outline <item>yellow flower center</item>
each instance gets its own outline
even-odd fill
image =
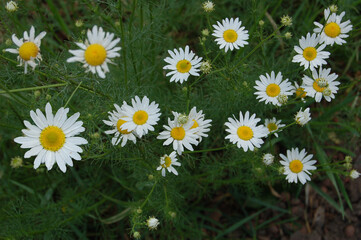
[[[35,58],[37,55],[39,51],[39,50],[36,44],[32,42],[24,42],[19,49],[19,53],[20,57],[24,60],[27,61],[31,59],[31,57]]]
[[[140,110],[136,112],[135,112],[133,116],[133,120],[135,124],[140,125],[142,125],[146,123],[148,119],[148,113],[146,111]]]
[[[327,88],[325,87],[321,87],[318,85],[318,81],[321,79],[319,78],[315,80],[313,84],[313,88],[318,92],[322,92]]]
[[[238,135],[240,139],[247,141],[251,139],[253,136],[253,132],[251,128],[247,126],[242,126],[237,129],[237,135]]]
[[[290,170],[294,173],[298,173],[302,171],[303,167],[303,163],[299,160],[296,159],[296,160],[291,161],[289,165]]]
[[[170,134],[172,138],[176,140],[180,140],[184,139],[185,135],[185,131],[183,127],[176,127],[172,129]]]
[[[267,129],[268,128],[270,132],[274,131],[278,129],[278,126],[274,123],[270,123],[267,125]]]
[[[238,37],[238,34],[233,29],[230,29],[225,31],[224,30],[223,37],[226,42],[232,43],[236,41]]]
[[[85,51],[84,56],[85,59],[88,64],[93,66],[97,66],[103,64],[104,60],[105,61],[107,53],[105,48],[102,45],[98,44],[90,44]]]
[[[280,88],[277,84],[271,83],[273,84],[269,84],[266,89],[266,94],[271,97],[275,97],[279,95],[281,89]]]
[[[164,161],[166,162],[163,164],[162,165],[163,168],[167,168],[170,167],[170,166],[172,162],[170,157],[169,156],[165,157]]]
[[[315,48],[313,47],[308,47],[304,49],[303,54],[304,58],[308,61],[311,61],[316,58],[317,54],[317,52]]]
[[[56,152],[57,151],[62,148],[66,140],[65,135],[62,129],[56,126],[49,126],[45,128],[41,131],[40,138],[40,142],[44,149]]]
[[[324,31],[326,35],[332,38],[334,38],[338,36],[341,32],[340,26],[336,23],[332,22],[330,23],[329,23],[325,26]]]
[[[190,70],[192,66],[190,62],[189,61],[184,59],[185,60],[181,60],[177,63],[176,67],[178,72],[182,73],[186,73],[190,71],[188,70]]]
[[[117,129],[120,133],[124,134],[128,134],[132,132],[129,132],[126,130],[121,129],[121,126],[125,123],[127,122],[121,119],[120,118],[117,122]]]
[[[296,97],[305,98],[306,96],[306,91],[305,93],[304,88],[300,87],[297,89],[296,88],[296,92],[294,93],[296,93]]]
[[[191,128],[192,129],[197,128],[199,125],[196,120],[192,120],[194,121],[194,123]]]

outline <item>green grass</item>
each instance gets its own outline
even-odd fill
[[[100,1],[30,0],[18,1],[19,9],[11,14],[0,7],[0,179],[0,239],[122,239],[138,230],[144,239],[226,239],[236,234],[242,238],[257,238],[258,231],[265,229],[272,223],[298,222],[291,212],[274,204],[279,200],[270,193],[269,184],[278,191],[289,192],[292,197],[303,199],[302,186],[286,183],[285,176],[278,174],[280,154],[293,147],[304,148],[315,156],[319,169],[312,174],[312,186],[329,204],[340,212],[340,218],[352,206],[342,180],[346,172],[339,156],[354,155],[359,146],[361,109],[360,102],[359,50],[361,41],[359,1],[337,1],[339,12],[346,11],[345,19],[350,19],[354,27],[345,45],[326,48],[332,53],[327,66],[339,75],[340,89],[333,101],[317,103],[310,99],[305,103],[294,101],[280,108],[258,102],[254,94],[255,81],[262,74],[281,71],[286,79],[300,83],[304,72],[302,67],[291,62],[294,55],[293,46],[298,45],[298,39],[314,29],[313,21],[322,21],[324,8],[334,3],[330,1],[216,1],[215,11],[207,15],[201,8],[201,1],[120,1],[110,0]],[[32,169],[34,158],[24,159],[24,167],[13,169],[10,165],[11,159],[27,152],[12,140],[21,135],[24,120],[30,120],[29,111],[38,108],[43,111],[47,102],[51,103],[54,111],[63,106],[70,107],[70,115],[80,111],[86,131],[80,135],[90,143],[83,146],[82,161],[74,161],[74,167],[68,167],[65,174],[55,165],[50,172],[43,165],[37,170]],[[177,168],[179,176],[168,174],[164,179],[157,170],[160,157],[171,152],[172,148],[156,138],[173,111],[184,113],[193,106],[205,113],[207,119],[212,119],[211,132],[193,152],[187,151],[179,158],[183,166]],[[135,143],[130,142],[123,148],[111,145],[111,137],[103,132],[110,129],[101,121],[107,118],[115,103],[129,102],[135,95],[144,96],[158,103],[162,114],[155,130]],[[280,138],[267,138],[261,149],[245,152],[226,141],[225,123],[229,117],[248,110],[263,119],[275,116],[286,124],[292,124],[294,115],[300,108],[311,107],[312,121],[304,127],[294,125],[279,132]],[[105,80],[85,72],[80,63],[66,63],[70,56],[69,49],[78,49],[74,43],[86,39],[86,30],[96,24],[120,38],[121,56],[115,59]],[[188,45],[196,54],[212,61],[213,71],[200,77],[190,77],[186,83],[170,83],[163,69],[168,50],[181,47]],[[218,48],[212,36],[207,37],[204,44],[200,44],[201,31],[207,27],[212,33],[211,25],[227,17],[239,17],[250,34],[249,44],[237,51],[225,53]],[[48,32],[41,45],[42,63],[25,75],[22,67],[17,66],[16,55],[1,51],[14,45],[4,43],[14,34],[21,36],[33,24],[37,33]],[[328,177],[334,186],[338,199],[333,199],[319,188],[319,182]],[[280,28],[280,36],[276,34],[271,21],[279,25],[281,16],[289,14],[293,19],[293,26]],[[161,220],[157,231],[149,231],[144,223],[150,215]],[[275,164],[267,168],[262,162],[262,155],[267,152],[275,154]],[[264,221],[257,219],[265,211],[275,211],[278,215]],[[222,217],[217,221],[210,215],[216,211],[222,211]],[[336,144],[328,135],[333,131],[341,142]],[[74,22],[79,19],[83,20],[84,26],[77,28]],[[290,31],[293,36],[290,40],[281,36]],[[258,24],[260,19],[266,22],[262,28]]]

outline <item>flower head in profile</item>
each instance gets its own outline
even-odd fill
[[[244,26],[241,27],[242,23],[238,18],[234,19],[233,18],[229,19],[227,18],[222,20],[222,24],[218,21],[217,20],[217,24],[213,25],[214,30],[212,35],[216,37],[216,42],[219,46],[220,50],[224,48],[226,53],[229,49],[232,51],[235,49],[239,49],[239,47],[244,47],[244,45],[248,45],[247,39],[248,40],[249,38],[248,30],[247,29],[246,31]]]
[[[329,45],[333,46],[335,43],[339,45],[346,43],[344,39],[348,37],[348,33],[352,30],[353,26],[351,25],[351,21],[349,20],[342,22],[342,18],[344,17],[345,13],[346,12],[342,12],[339,16],[335,12],[331,13],[331,10],[332,9],[328,8],[324,10],[325,21],[327,21],[325,25],[323,25],[317,22],[313,22],[315,23],[316,27],[313,31],[318,34],[320,34],[320,42]]]
[[[303,80],[303,87],[306,91],[306,95],[316,99],[315,100],[316,102],[320,102],[324,97],[327,102],[329,102],[336,97],[335,96],[339,88],[337,86],[341,83],[338,81],[334,81],[337,79],[338,75],[334,73],[330,74],[331,70],[331,68],[326,69],[322,69],[322,67],[320,67],[318,72],[316,69],[312,71],[312,78],[311,78],[306,75],[304,75]]]
[[[255,93],[260,102],[265,101],[266,104],[271,103],[276,106],[280,106],[282,105],[279,101],[279,100],[278,96],[283,95],[292,95],[292,88],[291,84],[288,80],[288,79],[283,80],[282,72],[278,72],[276,76],[273,70],[270,75],[266,72],[266,76],[262,75],[259,76],[259,80],[256,81],[256,86],[253,87],[257,90]]]
[[[146,224],[150,230],[156,230],[159,224],[159,220],[157,218],[153,217],[149,217],[149,218],[146,222]]]
[[[121,114],[125,117],[120,117],[124,121],[121,126],[121,130],[125,130],[128,132],[133,132],[141,138],[144,135],[148,134],[148,131],[154,131],[154,127],[157,123],[161,114],[157,103],[154,101],[150,103],[149,97],[144,96],[142,100],[137,96],[132,100],[132,107],[125,102],[124,102],[122,106],[122,110]]]
[[[161,132],[157,138],[158,139],[167,139],[162,145],[169,145],[172,143],[174,151],[177,151],[178,155],[182,154],[185,148],[193,152],[192,144],[197,145],[199,136],[195,133],[199,130],[196,128],[192,128],[195,122],[191,121],[187,121],[186,123],[182,123],[178,121],[180,113],[173,112],[174,118],[173,122],[169,117],[168,120],[168,126],[164,124],[165,131]]]
[[[172,153],[168,155],[164,155],[164,156],[160,158],[160,166],[156,169],[162,171],[162,176],[165,177],[166,175],[166,170],[171,173],[171,172],[176,175],[178,175],[178,173],[174,166],[181,166],[181,164],[178,160],[176,156],[176,152],[174,150]]]
[[[202,110],[201,110],[197,112],[196,107],[193,107],[190,112],[188,116],[188,121],[191,121],[193,124],[191,128],[191,129],[195,129],[198,130],[194,133],[198,136],[198,142],[200,142],[202,141],[202,137],[208,137],[207,131],[208,133],[210,130],[212,120],[208,119],[205,119],[205,113],[204,115]]]
[[[36,156],[34,163],[34,169],[38,168],[44,162],[48,170],[50,170],[56,162],[61,171],[66,172],[66,165],[73,166],[72,159],[77,160],[81,160],[81,156],[78,154],[84,152],[78,145],[88,144],[87,140],[81,137],[77,137],[77,135],[85,130],[82,121],[77,121],[81,113],[76,113],[68,118],[67,115],[69,108],[60,108],[53,116],[51,104],[47,102],[45,109],[45,116],[38,108],[35,112],[30,110],[30,115],[35,124],[34,125],[27,121],[24,121],[24,125],[28,128],[21,130],[25,136],[15,138],[14,142],[21,144],[21,148],[30,148],[30,150],[25,153],[24,158],[29,158],[33,156]]]
[[[232,118],[228,118],[228,122],[224,124],[229,128],[225,130],[230,134],[225,137],[225,139],[229,139],[232,144],[237,144],[238,149],[242,147],[245,152],[249,150],[253,151],[255,148],[260,148],[264,142],[261,138],[266,136],[268,132],[267,128],[262,125],[256,125],[261,119],[256,117],[256,115],[249,116],[250,114],[248,111],[243,115],[240,110],[239,116],[239,120]]]
[[[307,93],[304,88],[305,87],[301,87],[297,82],[294,82],[293,90],[294,94],[295,92],[296,98],[300,98],[303,102],[305,102],[305,98]]]
[[[295,114],[295,119],[296,123],[300,125],[301,126],[303,126],[308,123],[311,119],[310,108],[308,108],[303,111],[302,112],[302,107],[296,115]]]
[[[268,166],[269,165],[271,165],[274,161],[274,156],[272,155],[273,154],[267,153],[263,155],[262,159],[264,164]]]
[[[190,75],[195,76],[199,76],[199,74],[202,57],[199,57],[194,54],[193,51],[190,51],[188,44],[183,51],[182,47],[178,49],[180,50],[174,49],[173,51],[169,50],[167,51],[171,57],[167,57],[163,60],[169,64],[162,68],[166,70],[172,70],[165,75],[167,76],[172,76],[169,82],[180,82],[181,84],[185,81],[187,81]]]
[[[356,170],[354,169],[350,171],[349,176],[353,179],[357,179],[360,175],[360,173]]]
[[[211,1],[206,1],[202,3],[202,8],[203,6],[204,11],[208,13],[214,11],[215,4]]]
[[[313,156],[312,154],[307,155],[307,153],[304,148],[303,150],[302,148],[301,152],[296,148],[292,148],[291,150],[287,150],[287,156],[280,154],[280,157],[284,160],[279,162],[284,166],[285,172],[282,174],[287,175],[286,179],[290,183],[294,182],[297,183],[298,181],[304,184],[308,181],[312,180],[311,179],[309,175],[311,175],[310,170],[315,170],[316,168],[317,167],[313,165],[316,163],[316,160],[310,160],[314,157]]]
[[[41,32],[38,36],[35,36],[35,28],[32,26],[30,29],[29,34],[26,30],[23,35],[23,38],[18,39],[14,33],[12,36],[12,41],[19,47],[15,49],[11,48],[5,49],[6,52],[9,52],[14,54],[18,54],[17,58],[20,63],[19,66],[25,65],[24,66],[24,71],[26,75],[27,71],[28,65],[34,70],[35,68],[42,59],[40,52],[41,39],[46,35],[45,31]]]
[[[116,45],[120,40],[120,38],[114,38],[114,33],[104,32],[102,28],[95,25],[92,30],[88,29],[87,34],[87,38],[84,43],[74,43],[81,49],[77,50],[69,50],[70,53],[74,55],[74,56],[67,59],[67,62],[81,62],[84,68],[86,68],[86,72],[91,72],[95,75],[97,73],[100,78],[105,78],[105,73],[109,72],[108,63],[112,64],[114,63],[110,60],[121,55],[118,53],[121,49],[121,47],[116,47]]]
[[[268,134],[271,133],[275,132],[279,130],[279,128],[281,128],[285,126],[285,124],[281,124],[281,120],[277,120],[274,116],[272,119],[265,119],[265,126],[268,130]],[[275,136],[278,137],[278,133],[274,133]]]
[[[5,9],[9,12],[13,12],[17,11],[18,7],[17,3],[14,1],[10,1],[6,3]]]
[[[116,104],[114,104],[115,109],[113,112],[109,112],[109,117],[108,115],[109,120],[103,120],[104,123],[109,126],[113,128],[112,130],[108,130],[104,132],[109,135],[114,135],[111,141],[113,146],[114,145],[118,145],[121,140],[121,147],[125,146],[128,140],[133,141],[131,142],[136,143],[136,136],[135,132],[129,131],[122,128],[124,123],[127,122],[121,118],[126,117],[123,113],[124,109],[123,109]]]
[[[330,53],[322,50],[326,47],[326,44],[321,44],[323,45],[318,46],[320,41],[320,36],[319,36],[314,33],[313,34],[307,33],[306,38],[302,36],[300,40],[299,41],[299,45],[301,46],[294,46],[294,50],[298,53],[293,57],[292,62],[298,63],[306,69],[310,68],[311,71],[318,67],[328,63],[324,60],[328,58],[329,58]]]

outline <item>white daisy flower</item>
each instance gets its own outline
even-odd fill
[[[322,69],[322,67],[320,67],[318,73],[316,69],[312,71],[312,78],[308,77],[309,76],[304,75],[303,80],[303,86],[301,86],[305,89],[307,96],[314,97],[316,102],[320,102],[322,99],[323,96],[327,102],[329,102],[336,97],[334,94],[336,94],[339,88],[337,86],[341,83],[337,81],[334,81],[337,79],[338,75],[334,73],[330,74],[331,70],[331,68],[326,69]]]
[[[296,115],[295,114],[295,119],[296,123],[302,126],[303,126],[308,123],[311,119],[310,108],[308,108],[303,111],[302,112],[302,107]]]
[[[229,128],[225,130],[230,134],[225,137],[225,139],[229,139],[232,144],[237,144],[238,149],[242,147],[244,151],[248,151],[249,148],[252,152],[256,146],[257,149],[265,142],[261,138],[266,136],[268,132],[267,128],[262,125],[256,126],[257,123],[262,119],[256,118],[256,114],[253,114],[250,118],[248,110],[244,116],[240,110],[240,120],[235,119],[231,118],[228,118],[228,122],[224,124]]]
[[[178,175],[178,173],[176,169],[172,166],[181,166],[181,164],[178,160],[176,156],[176,152],[174,151],[169,155],[164,155],[164,156],[160,158],[160,166],[156,169],[158,170],[162,170],[162,175],[164,178],[166,174],[166,170],[168,170],[168,172],[172,172],[176,175]]]
[[[325,21],[327,21],[325,26],[317,22],[313,22],[317,27],[313,30],[315,33],[320,34],[320,43],[325,43],[325,44],[333,46],[334,43],[341,45],[347,41],[343,40],[349,36],[347,33],[351,31],[353,27],[350,20],[344,21],[346,22],[341,22],[343,17],[345,14],[345,12],[342,12],[339,16],[335,13],[331,13],[331,10],[328,8],[324,10]]]
[[[208,134],[205,134],[210,131],[211,124],[209,124],[213,121],[209,119],[205,119],[205,116],[201,110],[198,112],[197,113],[196,107],[193,107],[190,112],[188,116],[189,121],[192,121],[193,123],[191,129],[195,129],[198,130],[194,133],[198,136],[198,142],[200,142],[202,141],[202,137],[208,137]]]
[[[196,140],[200,137],[195,133],[199,130],[191,127],[194,125],[194,121],[187,121],[184,125],[177,121],[178,113],[173,112],[173,115],[175,115],[175,120],[171,121],[168,117],[168,125],[162,125],[166,130],[160,133],[157,139],[167,139],[162,145],[168,145],[173,143],[173,148],[180,156],[184,150],[184,146],[187,150],[193,151],[193,148],[191,144],[197,145],[198,141]]]
[[[308,176],[311,175],[310,170],[315,170],[316,168],[317,167],[313,165],[316,163],[316,160],[310,160],[313,158],[313,154],[307,155],[307,152],[303,148],[300,153],[298,149],[299,148],[292,148],[291,150],[287,150],[287,158],[285,155],[281,154],[280,153],[280,157],[284,160],[279,162],[284,166],[284,175],[287,175],[286,179],[290,183],[294,182],[297,183],[299,179],[299,181],[303,184],[307,183],[306,182],[306,181],[310,181],[312,179]]]
[[[47,103],[45,109],[45,116],[38,108],[35,112],[30,110],[30,115],[36,125],[32,125],[29,121],[24,121],[24,125],[29,129],[22,129],[25,136],[15,138],[14,142],[21,144],[21,148],[32,148],[24,154],[24,158],[28,158],[32,156],[36,156],[34,163],[34,169],[37,169],[41,163],[45,163],[48,170],[51,170],[55,162],[56,162],[62,172],[66,172],[66,165],[73,166],[72,159],[77,160],[81,160],[81,156],[78,154],[84,151],[78,146],[80,145],[89,143],[84,138],[74,136],[86,130],[84,129],[82,121],[77,121],[81,113],[76,113],[68,118],[67,115],[69,108],[60,108],[54,117],[50,103]]]
[[[277,106],[281,106],[281,104],[278,99],[278,96],[282,94],[283,95],[292,95],[292,88],[291,83],[287,80],[289,79],[282,80],[282,73],[280,72],[279,71],[276,77],[274,71],[272,71],[270,76],[267,72],[266,76],[262,75],[258,78],[262,81],[256,80],[256,86],[253,87],[258,91],[254,93],[256,95],[260,102],[265,101],[266,104],[271,103]]]
[[[300,40],[299,41],[300,47],[298,46],[294,46],[294,49],[298,54],[293,57],[292,62],[296,62],[295,63],[299,62],[302,67],[303,65],[305,69],[311,68],[310,69],[311,71],[320,66],[327,63],[324,59],[330,58],[329,57],[330,53],[326,51],[322,51],[326,46],[326,44],[323,44],[318,47],[317,46],[319,43],[320,39],[321,38],[314,33],[311,36],[310,33],[307,33],[306,38],[302,36]]]
[[[271,153],[267,153],[263,155],[262,159],[264,164],[268,166],[272,164],[274,161],[274,157]]]
[[[194,52],[189,50],[189,46],[187,45],[184,50],[180,47],[179,50],[175,49],[173,51],[167,50],[171,57],[167,57],[163,60],[169,64],[165,66],[164,65],[163,69],[167,69],[172,70],[165,75],[167,76],[172,75],[170,82],[178,82],[182,83],[187,80],[190,75],[195,76],[199,76],[199,68],[201,64],[202,57],[195,56]]]
[[[23,38],[18,39],[14,33],[12,36],[12,41],[19,47],[15,49],[11,48],[5,49],[6,52],[15,53],[13,54],[18,54],[17,60],[20,62],[19,66],[20,66],[24,65],[24,69],[25,75],[27,72],[27,68],[29,64],[32,68],[34,70],[35,68],[42,59],[40,52],[41,39],[46,35],[45,31],[41,32],[38,36],[35,36],[35,29],[33,26],[30,28],[29,35],[27,31],[25,31],[23,35]]]
[[[95,75],[97,73],[100,78],[105,78],[105,73],[109,72],[108,63],[112,64],[114,63],[110,60],[121,55],[117,52],[121,50],[121,47],[115,47],[120,40],[120,38],[114,38],[114,33],[104,32],[101,26],[99,28],[95,25],[92,29],[93,30],[88,29],[87,34],[88,39],[83,43],[74,43],[82,49],[76,50],[69,50],[74,56],[67,59],[67,62],[79,62],[83,63],[83,67],[87,69],[86,72],[91,72]]]
[[[213,25],[214,30],[212,34],[212,35],[216,37],[216,43],[221,46],[218,47],[221,49],[225,48],[225,52],[227,52],[229,48],[232,52],[235,49],[239,49],[239,47],[244,47],[244,45],[248,45],[247,39],[248,40],[249,38],[248,30],[247,29],[246,31],[244,26],[241,27],[242,22],[241,20],[240,22],[238,18],[234,19],[232,18],[230,19],[227,18],[222,20],[222,25],[221,23],[217,21],[217,25]]]
[[[148,133],[148,131],[154,131],[154,125],[156,125],[159,120],[159,116],[161,115],[160,110],[157,103],[149,101],[148,97],[144,96],[142,100],[137,96],[132,100],[132,107],[125,102],[124,101],[122,108],[122,113],[125,117],[120,118],[126,122],[122,124],[122,129],[127,131],[136,133],[140,138]]]
[[[297,82],[294,82],[293,90],[294,94],[295,92],[296,98],[300,98],[303,102],[306,102],[305,99],[307,93],[306,92],[304,88],[300,86],[299,85]]]
[[[125,146],[128,140],[133,141],[134,145],[136,142],[136,137],[135,133],[129,131],[121,128],[125,122],[122,118],[126,116],[123,113],[124,110],[116,104],[113,105],[116,109],[116,110],[112,112],[108,112],[109,114],[108,119],[109,117],[109,121],[107,120],[103,120],[104,123],[109,126],[113,127],[113,129],[111,130],[105,131],[106,134],[110,135],[114,134],[114,137],[112,139],[112,145],[118,145],[120,141],[122,141],[121,146],[121,148]]]
[[[274,116],[272,119],[265,119],[265,126],[268,130],[268,134],[276,131],[285,126],[285,124],[281,124],[281,120],[277,120]],[[275,136],[278,137],[278,133],[274,133]]]
[[[153,217],[149,217],[149,218],[146,222],[147,225],[150,230],[154,230],[157,229],[157,228],[159,224],[159,220],[157,218]]]

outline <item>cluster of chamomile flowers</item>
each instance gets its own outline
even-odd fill
[[[323,51],[326,45],[340,44],[344,43],[348,33],[352,28],[350,21],[341,22],[344,12],[339,15],[335,13],[330,13],[330,9],[325,9],[325,17],[327,22],[325,26],[315,22],[314,33],[300,39],[300,45],[294,48],[297,53],[293,60],[312,71],[312,78],[305,75],[300,87],[296,82],[294,87],[287,79],[283,79],[281,72],[262,75],[255,81],[256,97],[261,102],[281,106],[287,102],[288,96],[293,94],[302,99],[306,96],[314,97],[318,103],[323,96],[327,101],[331,101],[338,89],[339,82],[333,81],[338,77],[334,73],[330,75],[331,69],[322,69],[321,65],[326,64],[325,59],[329,57],[329,52]],[[22,148],[31,148],[25,154],[25,158],[36,156],[34,162],[34,168],[38,168],[43,162],[49,171],[56,162],[62,172],[66,172],[66,165],[73,166],[72,160],[81,160],[80,154],[83,150],[80,146],[88,143],[86,139],[76,136],[85,130],[82,121],[77,121],[81,114],[77,113],[68,118],[69,108],[60,108],[53,116],[51,104],[47,103],[45,107],[45,115],[38,109],[29,113],[35,125],[27,121],[23,121],[27,129],[22,130],[24,136],[15,138],[15,142],[20,143]],[[186,149],[190,151],[202,141],[202,137],[207,137],[211,126],[211,119],[205,119],[205,115],[195,107],[187,114],[172,112],[174,119],[168,118],[168,125],[164,125],[164,130],[156,138],[164,141],[163,145],[171,145],[174,151],[161,157],[158,169],[165,177],[166,171],[178,174],[174,166],[182,166],[177,157]],[[111,144],[123,147],[127,144],[128,140],[134,143],[154,129],[160,118],[161,113],[157,103],[151,101],[145,96],[141,99],[136,95],[131,101],[131,105],[125,102],[120,106],[114,104],[115,110],[109,112],[109,120],[103,120],[105,124],[112,128],[104,133],[112,135]],[[87,31],[87,40],[75,43],[80,49],[69,51],[73,56],[66,60],[70,63],[79,61],[87,71],[106,79],[106,75],[109,71],[108,63],[113,64],[112,59],[120,56],[119,52],[121,48],[117,45],[120,41],[113,33],[105,32],[101,27],[95,26]],[[277,137],[279,133],[285,125],[275,118],[265,120],[264,124],[258,124],[262,120],[248,111],[244,112],[239,111],[239,119],[233,116],[225,124],[228,135],[224,138],[245,151],[253,151],[264,143],[262,139],[272,134]],[[166,63],[164,69],[170,71],[165,75],[170,77],[170,82],[178,82],[182,84],[191,76],[199,76],[200,71],[209,72],[211,68],[209,61],[201,62],[203,58],[198,56],[187,46],[179,49],[167,50],[170,56],[163,59]],[[238,18],[226,18],[214,25],[213,35],[218,46],[226,52],[236,50],[248,45],[249,33]],[[8,52],[17,54],[20,65],[24,65],[26,74],[28,65],[34,69],[42,59],[40,52],[41,41],[47,33],[42,31],[37,37],[33,26],[29,32],[25,31],[21,39],[12,34],[12,40],[18,47],[4,50]],[[299,182],[303,184],[310,179],[310,170],[316,169],[312,154],[308,156],[304,149],[300,151],[296,148],[287,151],[287,156],[280,154],[286,178],[289,182]],[[295,122],[302,126],[311,120],[310,109],[301,110],[295,116]],[[288,26],[292,24],[292,19],[286,15],[281,21],[283,25]],[[208,0],[203,6],[205,10],[213,11],[214,4]],[[264,159],[265,163],[273,162],[273,156],[267,155]]]

